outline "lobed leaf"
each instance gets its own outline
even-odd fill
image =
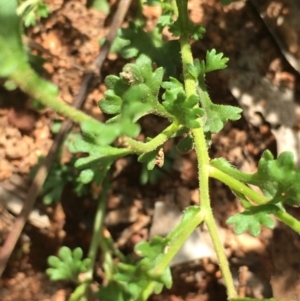
[[[205,71],[206,73],[217,70],[224,69],[227,67],[227,62],[230,60],[226,57],[223,57],[223,53],[216,54],[216,50],[214,49],[210,50],[212,51],[207,51],[206,56]]]
[[[210,134],[219,132],[223,128],[225,123],[229,120],[237,120],[241,118],[242,109],[237,107],[226,105],[222,105],[214,104],[211,100],[206,87],[205,80],[205,73],[215,70],[225,68],[228,60],[227,58],[222,58],[223,54],[216,54],[216,50],[211,50],[213,51],[207,53],[206,63],[200,62],[197,58],[194,62],[194,65],[188,65],[188,71],[194,78],[198,80],[198,92],[200,99],[201,107],[204,111],[203,121],[204,125],[204,131]]]
[[[266,150],[263,154],[258,164],[258,171],[250,176],[249,183],[256,185],[261,188],[265,195],[270,198],[272,203],[285,203],[294,206],[294,205],[298,206],[300,203],[300,168],[295,169],[295,165],[292,152],[284,152],[279,155],[277,159],[275,159],[270,151]]]
[[[78,152],[87,153],[88,155],[84,157],[77,159],[75,163],[75,167],[82,170],[79,176],[79,180],[84,183],[88,183],[94,179],[98,186],[102,181],[115,160],[123,156],[124,156],[124,151],[127,155],[126,150],[113,147],[109,146],[98,146],[96,143],[78,139],[74,141],[73,146],[73,152]]]
[[[274,220],[270,216],[270,214],[274,213],[281,209],[275,205],[267,204],[266,205],[254,206],[248,208],[248,209],[241,213],[236,214],[232,216],[227,220],[226,224],[235,224],[235,230],[234,230],[236,234],[240,234],[248,230],[254,236],[258,236],[261,231],[261,226],[264,226],[268,228],[273,229],[275,225]]]
[[[125,58],[129,58],[138,57],[142,54],[148,57],[150,61],[158,66],[163,67],[165,72],[166,76],[172,76],[176,75],[177,71],[181,64],[180,55],[180,46],[178,40],[164,41],[162,36],[161,29],[157,28],[150,32],[145,32],[142,27],[133,23],[130,23],[128,28],[121,30],[120,38],[126,41],[130,41],[127,46],[123,47],[121,51],[121,55]]]
[[[79,273],[87,271],[88,268],[91,262],[89,258],[82,260],[83,253],[81,249],[77,248],[72,251],[68,247],[62,246],[58,253],[58,257],[54,256],[48,256],[48,265],[51,267],[46,270],[47,275],[49,276],[51,280],[55,281],[60,280],[68,280],[76,282],[78,277]]]
[[[163,101],[162,103],[165,108],[173,117],[179,123],[189,128],[195,128],[200,127],[199,117],[203,116],[203,110],[196,105],[199,103],[199,97],[196,95],[191,95],[187,99],[182,85],[178,80],[174,78],[170,78],[170,82],[163,82],[162,87],[166,89],[162,97]]]
[[[121,113],[120,120],[124,119],[129,120],[136,121],[142,116],[151,113],[155,113],[168,116],[167,112],[158,100],[158,95],[163,76],[163,68],[158,68],[154,71],[152,70],[151,61],[144,55],[138,58],[135,64],[126,64],[123,69],[119,77],[113,76],[108,76],[105,81],[109,89],[105,93],[105,98],[99,102],[99,106],[104,113],[111,114]],[[124,131],[127,127],[123,126]]]

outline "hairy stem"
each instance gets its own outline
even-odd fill
[[[219,237],[215,221],[213,215],[210,203],[209,188],[209,158],[203,127],[192,129],[194,139],[195,149],[197,156],[199,175],[200,210],[204,216],[204,220],[207,224],[215,249],[218,258],[221,271],[226,285],[228,297],[231,298],[237,296],[229,266],[222,243]],[[183,67],[183,73],[186,95],[188,97],[192,95],[197,95],[197,84],[194,78],[188,73],[188,64],[193,65],[193,59],[188,37],[189,33],[188,26],[189,22],[187,8],[187,0],[176,0],[179,13],[178,19],[181,30],[180,42]],[[205,86],[198,88],[205,90]]]
[[[173,123],[167,127],[164,131],[159,134],[150,141],[145,143],[137,141],[128,137],[125,138],[126,143],[133,152],[137,154],[141,154],[147,152],[149,152],[156,149],[175,134],[181,127],[176,124],[177,123]]]
[[[66,104],[62,101],[56,96],[56,88],[52,85],[43,79],[38,76],[30,67],[27,63],[25,63],[18,66],[18,67],[9,77],[22,91],[28,94],[33,98],[37,100],[44,105],[54,110],[60,114],[72,120],[72,121],[80,124],[86,121],[93,122],[96,127],[99,123],[94,119],[81,111],[74,108]]]

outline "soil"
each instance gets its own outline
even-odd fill
[[[56,254],[58,249],[64,245],[74,248],[79,246],[86,252],[89,246],[96,203],[91,193],[80,196],[76,195],[74,185],[68,182],[59,201],[46,207],[41,196],[35,206],[39,213],[36,223],[29,219],[0,282],[0,300],[5,301],[66,301],[74,287],[66,282],[51,282],[45,273],[48,256]],[[215,48],[230,58],[231,73],[215,72],[207,77],[207,83],[211,97],[217,103],[239,106],[238,101],[230,91],[230,81],[237,76],[243,76],[245,67],[237,62],[243,52],[251,47],[259,51],[259,59],[251,79],[254,83],[259,76],[268,76],[274,81],[284,82],[293,88],[299,101],[300,75],[289,64],[274,37],[251,2],[240,2],[224,7],[216,0],[193,0],[188,2],[192,21],[204,24],[207,32],[203,40],[193,43],[192,47],[195,58],[203,58],[207,49]],[[264,229],[258,239],[246,234],[235,236],[232,228],[226,225],[227,218],[242,209],[237,199],[226,186],[216,181],[210,180],[211,196],[214,213],[240,295],[259,298],[300,299],[300,261],[294,254],[299,254],[299,237],[278,222],[275,231]],[[118,160],[113,168],[112,188],[109,194],[106,227],[118,247],[126,254],[131,254],[136,243],[149,237],[152,225],[155,202],[173,202],[180,213],[186,206],[197,203],[197,166],[194,153],[170,155],[176,141],[171,141],[164,147],[170,167],[169,171],[162,169],[162,176],[156,184],[140,185],[141,165],[132,157]],[[116,1],[110,0],[110,14],[87,7],[85,0],[55,1],[47,0],[52,12],[48,18],[40,20],[37,25],[26,30],[26,41],[33,55],[39,55],[45,59],[42,75],[59,87],[61,99],[70,104],[80,87],[83,75],[99,52],[99,42],[108,32],[112,17],[116,9]],[[62,118],[47,108],[37,110],[30,98],[19,90],[9,91],[0,86],[0,188],[11,192],[10,199],[23,200],[30,183],[30,171],[38,162],[38,157],[46,155],[54,139],[53,124]],[[213,136],[210,152],[211,158],[224,157],[234,165],[247,172],[254,172],[262,152],[267,148],[277,155],[277,141],[272,133],[273,125],[260,115],[260,122],[253,125],[246,116],[236,122],[229,122],[220,133]],[[213,255],[208,258],[196,259],[172,267],[174,282],[172,288],[149,298],[153,301],[169,300],[210,301],[226,301],[226,292],[216,260]],[[103,80],[89,93],[82,110],[99,120],[105,120],[97,104],[106,89]],[[2,245],[12,228],[16,211],[0,200],[0,242]],[[144,136],[152,137],[165,127],[166,123],[157,117],[149,116],[141,121]],[[109,54],[101,71],[103,77],[109,74],[118,74],[126,61],[116,54]],[[160,14],[157,8],[147,7],[143,12],[150,30]],[[137,3],[133,2],[123,25],[128,27],[128,22],[134,19]],[[71,154],[65,149],[62,153],[61,162],[67,165]],[[299,208],[287,208],[295,217],[300,218]],[[270,72],[270,65],[277,60],[281,67]],[[96,195],[100,188],[92,186],[90,190]],[[103,275],[99,264],[98,280]],[[74,125],[73,132],[78,132],[78,128]],[[253,57],[248,57],[249,65]]]

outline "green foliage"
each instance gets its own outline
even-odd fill
[[[205,73],[211,72],[212,71],[224,69],[227,67],[227,62],[230,60],[226,57],[223,57],[223,53],[221,53],[217,54],[215,49],[210,50],[212,51],[207,51],[206,55],[205,68]],[[200,63],[201,62],[197,61],[196,60],[195,65],[199,65]]]
[[[135,252],[143,258],[135,262],[130,262],[130,261],[117,264],[117,272],[114,274],[112,279],[107,286],[100,288],[100,289],[96,296],[101,298],[101,300],[107,301],[120,300],[118,301],[136,300],[139,298],[143,290],[149,282],[153,282],[154,286],[154,293],[160,293],[164,285],[168,288],[171,288],[172,281],[170,269],[168,267],[162,274],[154,272],[156,264],[161,258],[168,243],[168,240],[160,237],[155,237],[149,242],[142,242],[135,246]]]
[[[275,224],[274,220],[269,215],[276,212],[280,210],[276,205],[266,204],[267,205],[254,206],[250,206],[243,212],[232,216],[227,220],[227,224],[235,224],[235,234],[241,234],[248,229],[250,233],[254,236],[258,236],[261,231],[261,225],[271,229],[274,228]]]
[[[21,29],[20,18],[15,14],[16,8],[16,0],[9,1],[0,1],[0,50],[1,48],[0,57],[0,77],[5,77],[11,74],[17,68],[19,63],[24,63],[26,60],[21,38]]]
[[[165,42],[159,29],[160,28],[156,28],[150,32],[145,32],[140,26],[133,23],[129,23],[129,28],[122,29],[120,34],[118,44],[122,41],[128,41],[128,44],[120,50],[120,54],[127,59],[131,58],[138,57],[142,54],[148,57],[151,62],[156,64],[162,67],[165,71],[165,76],[174,76],[177,74],[177,70],[180,66],[180,46],[177,40],[166,41]]]
[[[40,18],[45,18],[49,16],[50,11],[46,3],[43,2],[43,0],[19,0],[19,5],[17,9],[17,14],[22,17],[25,27],[34,26]]]
[[[251,184],[258,185],[264,193],[269,199],[270,197],[272,203],[285,203],[289,205],[300,205],[300,168],[295,169],[295,165],[292,152],[284,152],[279,155],[277,159],[275,159],[270,151],[266,150],[263,154],[258,164],[258,171],[251,175],[249,182]]]
[[[224,69],[228,60],[227,58],[222,58],[223,54],[216,54],[216,51],[214,49],[206,53],[206,62],[195,60],[193,65],[188,65],[189,72],[194,78],[198,80],[199,87],[198,88],[198,94],[199,92],[201,106],[205,113],[203,118],[204,124],[203,130],[208,133],[217,133],[223,128],[225,123],[229,120],[236,120],[240,119],[242,110],[241,108],[235,107],[228,105],[222,105],[214,104],[211,100],[207,91],[207,88],[205,84],[205,74],[215,70]]]
[[[143,185],[149,183],[153,185],[157,183],[166,173],[170,173],[172,168],[172,163],[176,155],[175,149],[171,150],[159,158],[158,151],[156,150],[149,152],[143,154],[138,157],[138,161],[143,164],[142,169],[140,176],[140,183]]]
[[[196,40],[197,40],[201,39],[206,31],[201,25],[196,25],[190,21],[188,24],[188,28],[189,36],[190,37]],[[179,20],[177,20],[171,25],[170,26],[170,30],[173,34],[175,36],[180,37],[182,34],[182,30],[179,23]]]
[[[40,194],[41,194],[44,204],[48,205],[60,202],[62,194],[66,185],[70,185],[77,196],[81,197],[89,194],[90,187],[79,181],[78,176],[78,170],[74,168],[75,157],[73,158],[66,164],[60,164],[59,160],[53,163],[49,171],[45,182],[44,183],[43,188]],[[39,163],[34,167],[32,169],[30,173],[30,177],[33,178],[38,170],[42,161],[40,157]]]
[[[169,116],[167,112],[164,108],[158,101],[158,95],[163,76],[163,68],[158,68],[154,71],[152,71],[151,61],[144,55],[138,58],[135,64],[126,64],[123,69],[119,77],[111,75],[105,79],[108,89],[105,93],[105,98],[99,102],[99,106],[104,113],[111,114],[117,114],[121,113],[122,118],[119,118],[119,122],[127,117],[130,120],[135,121],[147,114],[152,113],[165,116]],[[130,133],[125,133],[123,134],[130,135]],[[119,132],[116,137],[120,135]]]
[[[73,152],[78,152],[87,153],[88,156],[77,159],[75,163],[75,167],[82,170],[81,171],[79,176],[79,180],[83,183],[90,183],[93,179],[98,186],[101,183],[114,161],[119,158],[124,156],[124,150],[109,146],[99,146],[95,143],[83,140],[75,140],[73,144]]]
[[[180,140],[177,146],[178,151],[181,153],[186,153],[192,149],[193,149],[194,145],[194,141],[192,136],[189,134]]]
[[[110,10],[109,1],[107,0],[88,0],[87,3],[87,5],[88,7],[92,7],[107,14],[111,11]]]
[[[55,281],[62,280],[67,280],[72,281],[76,283],[78,282],[78,276],[79,274],[87,271],[91,262],[89,258],[83,259],[83,252],[81,248],[77,247],[73,251],[67,247],[63,246],[65,247],[61,247],[58,253],[58,256],[48,256],[48,265],[51,267],[46,270],[47,275],[49,276],[51,280]]]
[[[163,82],[162,87],[166,89],[165,93],[163,95],[163,103],[162,103],[165,108],[175,119],[174,121],[185,126],[189,128],[195,128],[200,127],[200,123],[197,119],[204,115],[204,110],[196,106],[199,102],[199,95],[192,95],[187,98],[181,83],[174,78],[170,78],[170,82]]]
[[[294,206],[300,205],[300,188],[298,184],[300,180],[300,168],[296,169],[292,152],[284,152],[279,155],[277,159],[274,159],[274,157],[270,151],[266,150],[259,161],[257,173],[247,174],[239,171],[233,167],[225,159],[221,158],[216,159],[211,162],[212,166],[214,166],[238,180],[245,183],[258,186],[269,199],[271,203],[276,204],[280,203]]]

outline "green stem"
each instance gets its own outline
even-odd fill
[[[200,211],[204,216],[204,220],[207,224],[209,232],[211,236],[219,262],[220,268],[226,285],[228,297],[231,298],[237,296],[229,266],[222,243],[219,237],[210,202],[209,189],[209,158],[203,127],[196,129],[192,129],[194,139],[195,149],[197,156],[199,175],[198,174],[199,181]],[[193,58],[188,37],[189,33],[189,21],[187,9],[187,0],[176,0],[179,13],[178,20],[181,31],[180,41],[183,69],[183,73],[186,95],[188,97],[192,95],[197,95],[197,82],[188,71],[188,64],[193,65]]]
[[[285,211],[283,210],[281,210],[273,214],[280,220],[280,221],[284,223],[296,232],[300,234],[300,221],[296,219],[289,214]]]
[[[178,11],[178,20],[181,30],[181,35],[179,40],[181,49],[181,55],[183,71],[184,84],[187,98],[193,94],[197,94],[196,88],[196,84],[195,80],[192,75],[188,71],[188,66],[189,64],[193,65],[193,58],[191,50],[189,38],[188,39],[189,33],[189,23],[190,21],[188,16],[187,5],[187,0],[176,0]]]
[[[102,237],[104,219],[106,211],[107,195],[108,190],[109,186],[108,181],[108,176],[106,176],[104,180],[102,185],[103,189],[100,196],[94,222],[93,233],[92,239],[90,245],[88,256],[91,260],[91,263],[90,268],[88,272],[89,279],[92,279],[93,272],[93,268],[95,263],[97,251],[98,250],[99,242]]]
[[[248,197],[256,203],[261,205],[266,203],[270,200],[268,198],[251,189],[251,188],[227,174],[212,166],[210,166],[209,169],[209,175],[213,178],[217,179],[227,185],[234,191],[239,192],[244,195]]]
[[[99,245],[101,250],[103,254],[103,269],[105,273],[106,281],[108,281],[108,282],[112,280],[114,269],[114,263],[112,255],[110,251],[112,251],[111,250],[108,245],[107,241],[104,237],[103,234],[103,230],[102,233],[100,233]]]
[[[199,175],[199,184],[200,204],[201,210],[205,216],[205,222],[207,226],[216,252],[220,267],[225,283],[227,289],[227,293],[229,298],[236,297],[237,295],[230,270],[228,261],[226,257],[225,251],[219,236],[215,220],[213,214],[210,202],[209,189],[209,159],[203,128],[195,129],[192,130],[194,137],[195,148],[197,156]]]
[[[209,166],[209,175],[213,178],[217,179],[230,187],[234,191],[239,192],[256,203],[260,205],[266,204],[266,203],[270,202],[270,199],[263,195],[253,190],[243,183],[237,180],[231,176],[227,174],[212,166]],[[277,212],[273,214],[281,221],[298,233],[300,233],[300,222],[282,209]]]
[[[203,221],[204,217],[201,211],[197,210],[191,210],[189,213],[188,218],[183,218],[182,222],[171,232],[169,234],[166,238],[168,242],[163,255],[160,261],[156,264],[155,268],[151,272],[151,274],[156,275],[162,275],[163,273],[179,250],[188,238],[196,228]],[[138,299],[138,301],[143,301],[147,300],[150,295],[152,294],[156,284],[158,284],[154,281],[151,281],[146,284],[146,287],[142,290],[141,294]]]
[[[156,149],[175,134],[181,127],[176,123],[173,123],[167,127],[164,131],[159,134],[154,138],[148,142],[146,143],[140,142],[135,140],[128,137],[124,138],[126,139],[126,143],[133,152],[137,154],[141,154],[147,152],[149,152]]]
[[[86,121],[93,122],[96,127],[99,123],[96,120],[81,111],[74,108],[68,105],[63,102],[56,96],[57,94],[56,87],[39,77],[30,67],[27,62],[18,66],[18,67],[9,77],[22,91],[28,94],[33,98],[37,100],[46,106],[51,108],[60,114],[70,119],[75,122],[80,124]]]

